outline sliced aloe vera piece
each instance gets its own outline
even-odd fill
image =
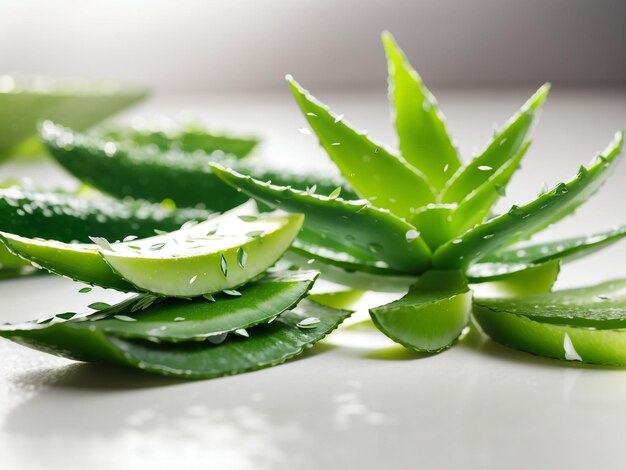
[[[370,309],[370,315],[377,328],[394,341],[408,348],[426,352],[437,352],[447,348],[458,338],[469,321],[472,295],[462,271],[437,271],[433,270],[424,273],[403,298],[389,304]]]
[[[491,173],[493,173],[488,179],[469,194],[463,200],[454,211],[451,218],[451,229],[455,234],[459,234],[482,222],[489,214],[493,206],[501,196],[506,186],[515,172],[519,167],[520,162],[531,143],[527,142],[513,158]]]
[[[601,364],[626,365],[626,280],[617,280],[590,287],[558,291],[551,293],[511,299],[475,299],[474,317],[485,333],[497,341],[514,348],[540,355],[565,360],[573,360]]]
[[[433,257],[434,266],[440,268],[466,267],[516,240],[523,239],[557,221],[574,210],[595,193],[609,176],[615,165],[623,144],[623,132],[618,132],[613,141],[602,154],[587,168],[582,167],[576,176],[567,183],[561,183],[554,189],[521,207],[513,206],[509,212],[496,217],[483,224],[469,230],[456,239],[452,240],[438,248]]]
[[[240,158],[244,157],[251,153],[259,143],[259,139],[255,137],[239,137],[223,133],[212,132],[200,124],[194,123],[188,123],[163,129],[151,127],[142,128],[138,127],[112,129],[103,134],[104,139],[115,141],[128,142],[141,146],[156,146],[162,151],[179,150],[185,152],[193,152],[199,150],[209,154],[218,151],[233,155]]]
[[[410,64],[404,53],[397,44],[390,33],[384,31],[382,38],[387,57],[389,76],[389,99],[392,105],[392,111],[399,140],[399,146],[403,157],[412,165],[424,173],[433,187],[438,191],[442,189],[447,180],[461,167],[457,152],[446,129],[444,119],[435,98],[423,83],[422,79]]]
[[[505,248],[482,259],[478,266],[484,263],[495,263],[523,265],[529,263],[543,263],[551,260],[558,259],[565,262],[572,261],[596,252],[626,237],[626,225],[612,229],[583,236],[572,237],[546,242],[524,242]]]
[[[458,170],[448,182],[441,196],[441,201],[446,203],[462,201],[473,191],[488,180],[492,174],[512,159],[519,155],[520,151],[527,141],[530,133],[537,118],[541,107],[548,95],[550,88],[550,84],[543,84],[535,93],[521,108],[518,112],[505,123],[502,129],[495,132],[493,138],[484,150],[470,162]]]
[[[44,269],[52,273],[90,284],[128,292],[138,290],[134,286],[114,273],[98,252],[98,246],[93,244],[73,244],[41,239],[23,237],[5,232],[0,232],[0,239],[11,252],[32,264],[35,268]]]
[[[388,212],[371,206],[367,201],[345,201],[339,198],[327,197],[265,183],[213,164],[213,171],[226,182],[252,197],[272,207],[280,208],[289,212],[300,212],[306,215],[305,228],[328,239],[339,240],[346,240],[352,248],[352,253],[359,252],[363,254],[361,258],[368,259],[373,253],[376,257],[378,267],[392,269],[399,272],[420,273],[427,267],[430,261],[430,250],[421,238],[407,239],[407,232],[416,230],[412,225]]]
[[[366,292],[362,290],[350,289],[351,290],[346,290],[314,294],[309,295],[308,299],[320,304],[333,308],[340,309],[349,309],[364,296]]]
[[[140,201],[121,201],[109,198],[93,198],[61,193],[31,191],[15,186],[5,189],[0,189],[0,230],[27,237],[36,237],[64,242],[89,242],[89,236],[103,237],[111,240],[122,239],[127,236],[142,238],[154,235],[154,230],[169,231],[177,230],[182,224],[191,220],[205,220],[214,215],[209,211],[198,209],[168,209],[159,204],[152,204]]]
[[[550,292],[560,273],[560,260],[553,260],[538,264],[507,265],[493,264],[475,265],[471,267],[466,274],[470,283],[486,283],[508,297],[536,294]]]
[[[381,145],[370,140],[363,132],[359,132],[343,121],[342,117],[331,112],[329,108],[315,99],[295,81],[288,76],[288,82],[299,105],[310,125],[320,139],[320,143],[339,168],[344,177],[359,194],[373,202],[376,206],[388,209],[400,217],[408,217],[415,209],[435,201],[434,193],[425,177],[410,165],[402,158],[395,155]]]
[[[54,80],[46,77],[22,78],[4,75],[0,77],[2,84],[0,91],[0,159],[16,154],[21,150],[33,153],[41,149],[35,139],[26,140],[36,135],[38,121],[45,119],[51,119],[63,124],[81,129],[85,129],[118,112],[144,99],[148,92],[142,88],[131,87],[117,82],[104,82],[81,80]]]
[[[169,296],[190,297],[234,288],[245,283],[272,266],[289,247],[302,225],[303,217],[298,214],[283,216],[269,215],[242,219],[234,213],[229,213],[195,225],[189,224],[174,232],[143,239],[109,244],[105,241],[100,241],[99,246],[94,244],[73,244],[26,238],[0,232],[2,239],[11,251],[52,272],[88,283],[127,291],[138,290]]]
[[[190,297],[234,288],[244,284],[272,266],[290,246],[300,230],[304,218],[301,214],[265,216],[246,218],[230,213],[208,221],[167,234],[125,243],[112,244],[112,250],[100,249],[101,255],[116,273],[140,289],[160,295]]]
[[[79,322],[71,321],[40,325],[31,324],[23,327],[7,325],[0,330],[0,335],[31,348],[81,361],[109,362],[142,369],[158,374],[191,379],[211,378],[247,372],[280,364],[301,353],[308,347],[320,340],[338,326],[351,313],[323,306],[304,299],[296,308],[277,317],[275,321],[253,327],[248,331],[249,337],[230,334],[222,344],[214,345],[207,341],[198,341],[179,343],[159,343],[121,338],[84,327]],[[320,321],[314,323],[312,317]]]
[[[249,283],[235,291],[215,295],[212,300],[201,297],[190,300],[171,298],[166,298],[143,310],[137,307],[144,297],[140,296],[138,302],[130,303],[123,308],[115,308],[99,311],[100,315],[107,318],[91,322],[81,322],[79,326],[92,329],[119,337],[141,339],[153,341],[175,342],[201,340],[211,337],[217,340],[223,335],[271,321],[285,311],[294,307],[308,293],[319,273],[311,271],[287,271],[268,275],[257,281]]]

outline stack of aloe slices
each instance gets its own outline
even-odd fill
[[[112,81],[97,81],[81,79],[55,79],[40,76],[30,77],[23,77],[7,75],[0,75],[0,160],[17,155],[40,153],[42,149],[37,135],[37,123],[46,118],[79,129],[86,129],[114,114],[144,99],[148,94],[146,89]]]
[[[449,348],[470,323],[472,308],[476,322],[496,341],[540,355],[588,362],[626,365],[626,351],[619,341],[626,315],[623,290],[609,293],[610,300],[596,303],[594,288],[550,293],[562,262],[588,255],[625,237],[626,226],[542,244],[529,238],[573,212],[602,186],[617,163],[623,144],[623,132],[618,132],[610,144],[586,167],[582,166],[572,179],[542,193],[536,199],[496,216],[490,215],[530,145],[530,134],[549,91],[549,85],[542,86],[495,134],[482,151],[468,162],[462,164],[435,99],[389,33],[382,36],[389,67],[389,95],[399,141],[399,153],[383,146],[357,130],[302,88],[290,75],[286,78],[302,111],[321,144],[359,197],[343,194],[322,195],[270,183],[216,163],[211,170],[229,184],[261,202],[286,211],[306,214],[304,227],[294,247],[301,259],[313,258],[344,284],[359,284],[364,281],[375,289],[411,285],[403,299],[369,310],[373,321],[382,332],[401,345],[420,351],[434,352]],[[504,300],[472,299],[469,283],[497,282],[515,297]]]
[[[91,305],[95,312],[84,314],[65,312],[55,316],[24,324],[1,326],[0,335],[30,347],[77,360],[107,362],[135,367],[166,375],[190,378],[208,378],[244,372],[278,364],[299,354],[338,326],[351,312],[329,307],[305,298],[319,274],[315,271],[269,270],[297,236],[303,221],[302,215],[274,215],[245,216],[233,211],[196,223],[186,223],[178,230],[145,238],[127,237],[128,241],[110,242],[101,237],[92,237],[93,243],[71,243],[33,238],[2,232],[0,236],[11,252],[48,271],[86,283],[139,294],[115,306],[97,303]],[[58,215],[53,214],[48,216],[53,223]]]

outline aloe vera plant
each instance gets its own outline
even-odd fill
[[[535,234],[572,213],[601,187],[617,163],[623,144],[623,132],[616,133],[612,142],[586,167],[582,166],[572,179],[542,193],[538,198],[497,216],[490,215],[530,145],[531,132],[551,86],[543,85],[494,135],[482,151],[468,162],[462,162],[447,129],[437,102],[389,33],[382,34],[389,68],[389,97],[399,142],[399,152],[388,148],[359,131],[300,86],[290,75],[286,79],[309,125],[358,197],[338,191],[322,194],[267,182],[214,161],[212,172],[244,193],[272,207],[305,214],[304,228],[293,247],[298,256],[325,267],[346,285],[366,281],[373,290],[390,285],[409,289],[405,296],[393,303],[369,309],[374,324],[394,341],[418,351],[437,352],[450,347],[469,324],[473,307],[475,320],[494,340],[537,354],[566,359],[626,365],[619,329],[626,314],[622,299],[596,305],[591,297],[594,288],[571,292],[549,292],[559,272],[560,263],[588,255],[626,236],[626,226],[605,232],[544,243],[528,240]],[[498,282],[518,297],[498,301],[473,297],[467,283]],[[576,308],[567,316],[569,296],[576,299]],[[612,313],[599,314],[597,309],[608,308]],[[539,311],[531,306],[540,298]],[[600,341],[610,341],[610,346],[600,346]]]

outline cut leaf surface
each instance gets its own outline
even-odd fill
[[[289,84],[297,101],[309,123],[319,138],[321,144],[339,168],[344,177],[361,196],[372,201],[378,207],[387,208],[400,217],[408,217],[415,209],[435,201],[433,190],[423,175],[416,170],[400,157],[394,155],[384,147],[372,141],[363,133],[355,130],[313,97],[296,82],[288,78]]]
[[[485,263],[481,263],[471,266],[466,274],[470,283],[489,283],[490,286],[496,288],[500,293],[508,297],[536,294],[550,292],[560,272],[560,260],[552,260],[544,263],[535,264],[508,265]]]
[[[413,68],[391,34],[384,32],[382,38],[387,57],[389,76],[389,98],[391,103],[402,156],[413,166],[423,172],[432,186],[438,191],[442,189],[447,180],[461,167],[457,152],[452,143],[436,100],[424,84],[421,78]]]
[[[620,153],[623,142],[623,133],[618,132],[613,141],[598,159],[591,164],[588,169],[582,169],[575,178],[566,183],[559,184],[555,189],[543,194],[531,202],[521,207],[513,206],[509,212],[496,217],[483,224],[469,230],[457,238],[438,248],[434,255],[433,261],[434,267],[445,268],[461,267],[465,268],[477,260],[494,252],[516,240],[523,239],[559,220],[583,203],[599,189],[610,174]]]
[[[430,251],[425,242],[419,237],[413,240],[407,240],[406,233],[415,229],[412,225],[388,212],[373,207],[366,201],[345,201],[341,199],[309,194],[304,192],[261,182],[227,169],[213,165],[213,171],[227,183],[242,190],[246,194],[270,206],[292,212],[300,212],[306,215],[305,228],[331,239],[348,241],[353,250],[361,252],[366,260],[365,254],[376,256],[378,267],[393,269],[401,272],[418,273],[427,268],[430,260]]]
[[[467,285],[464,275],[459,271],[437,271],[433,270],[425,273],[402,299],[383,306],[370,309],[371,318],[377,327],[390,338],[408,348],[426,352],[437,352],[447,348],[457,339],[467,324],[470,315],[472,294]]]
[[[548,95],[550,88],[550,84],[544,84],[500,130],[497,131],[485,150],[462,168],[450,179],[444,190],[441,199],[443,203],[459,202],[466,198],[469,194],[489,179],[492,174],[512,159],[519,155],[520,151],[528,140],[529,135],[538,116],[541,107]],[[520,157],[516,163],[519,164]]]

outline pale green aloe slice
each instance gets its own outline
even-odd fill
[[[474,299],[474,317],[484,332],[497,341],[509,346],[535,354],[560,359],[602,364],[626,365],[626,280],[615,280],[591,287],[572,289],[512,299]]]
[[[461,166],[457,152],[446,129],[445,122],[435,98],[426,87],[417,72],[411,66],[404,53],[399,47],[390,33],[384,31],[382,38],[387,57],[389,74],[389,100],[392,105],[392,112],[399,140],[399,145],[402,156],[413,166],[423,172],[432,186],[438,191],[442,189],[451,175],[455,173]]]
[[[441,271],[431,270],[422,275],[403,298],[389,304],[370,309],[370,315],[375,325],[390,338],[408,348],[424,352],[437,352],[447,348],[458,338],[469,321],[472,295],[462,271]]]
[[[305,229],[318,233],[319,237],[343,241],[352,248],[350,255],[367,260],[374,253],[377,267],[390,269],[404,273],[419,273],[428,267],[430,260],[430,250],[421,237],[411,237],[416,228],[389,212],[372,206],[365,200],[345,201],[335,196],[331,197],[318,195],[265,183],[213,164],[212,171],[229,184],[239,189],[250,196],[270,206],[290,212],[305,213]]]
[[[247,372],[277,365],[298,355],[336,328],[351,312],[334,309],[304,299],[297,307],[278,316],[274,321],[251,327],[246,334],[231,334],[220,344],[214,344],[209,341],[197,341],[174,343],[163,343],[134,339],[127,339],[104,333],[96,328],[88,328],[98,322],[61,320],[41,325],[33,324],[16,326],[8,325],[0,329],[0,335],[31,348],[81,361],[103,362],[123,365],[169,376],[191,379],[204,379]]]
[[[513,206],[509,212],[496,217],[483,224],[469,230],[456,239],[450,241],[438,248],[433,257],[433,266],[440,268],[464,268],[509,244],[513,241],[527,238],[538,231],[568,215],[596,192],[611,174],[623,146],[623,132],[618,132],[605,151],[587,168],[582,167],[576,176],[567,183],[561,183],[552,190],[541,195],[536,199],[521,207]]]
[[[383,146],[370,140],[365,134],[354,129],[343,120],[342,116],[337,116],[313,97],[296,82],[288,76],[288,82],[299,105],[310,125],[319,138],[321,144],[336,164],[344,177],[361,196],[370,200],[377,207],[390,209],[396,216],[407,217],[418,208],[428,203],[435,202],[434,192],[424,176],[410,165],[402,158],[393,154]]]
[[[295,238],[302,224],[303,216],[298,214],[288,215],[240,216],[234,211],[198,224],[187,224],[177,231],[149,238],[110,244],[103,239],[95,240],[98,244],[69,244],[53,241],[30,239],[6,233],[0,235],[11,251],[52,272],[89,283],[127,291],[135,290],[152,292],[159,295],[189,297],[218,292],[244,284],[273,265],[288,248]]]
[[[550,84],[544,84],[501,129],[497,131],[485,149],[471,161],[461,168],[449,179],[440,199],[445,203],[458,202],[462,201],[473,191],[488,180],[494,172],[511,160],[518,156],[520,151],[527,142],[542,105],[547,97],[550,89]]]
[[[486,284],[497,289],[499,293],[509,297],[550,292],[560,273],[561,260],[557,259],[536,264],[505,265],[488,263],[471,266],[466,275],[471,284]]]

